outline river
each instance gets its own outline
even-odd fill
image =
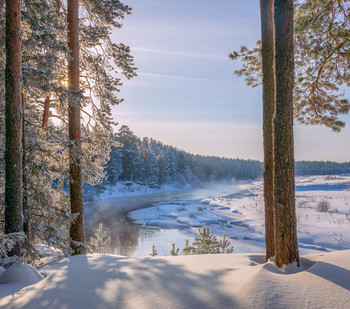
[[[220,196],[228,196],[242,191],[245,187],[241,183],[233,182],[213,182],[203,184],[199,187],[185,190],[170,191],[153,194],[100,200],[86,207],[85,216],[85,225],[87,240],[95,233],[99,223],[103,223],[105,231],[111,238],[111,246],[107,249],[107,253],[115,254],[134,257],[148,256],[152,249],[152,245],[156,246],[158,255],[170,255],[171,244],[175,243],[176,247],[184,248],[186,238],[192,240],[195,235],[193,231],[189,229],[184,230],[157,228],[136,224],[129,218],[128,213],[133,210],[150,207],[155,203],[160,202],[164,202],[198,200],[209,197]]]

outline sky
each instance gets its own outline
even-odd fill
[[[121,42],[131,47],[131,52],[135,59],[138,76],[130,80],[125,80],[119,95],[126,101],[113,109],[113,114],[119,125],[128,125],[134,133],[142,138],[146,136],[195,154],[210,155],[233,158],[256,159],[263,160],[262,131],[262,99],[261,87],[253,89],[245,85],[244,78],[235,76],[232,72],[240,67],[240,63],[229,59],[228,54],[242,45],[253,47],[260,36],[259,0],[220,0],[216,1],[202,0],[125,0],[124,3],[132,7],[133,13],[125,18],[122,29],[113,30],[113,41],[117,43]],[[350,127],[345,128],[341,133],[334,133],[330,129],[318,126],[302,126],[295,123],[295,160],[319,160],[350,161]],[[342,118],[350,125],[350,115]]]

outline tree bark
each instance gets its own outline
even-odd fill
[[[275,83],[274,60],[274,19],[273,15],[274,11],[274,0],[260,0],[261,30],[262,52],[262,64],[263,86],[263,133],[264,155],[264,172],[263,176],[264,182],[264,194],[265,216],[265,233],[266,255],[266,260],[267,260],[275,255],[274,217],[273,192],[273,119],[275,108]]]
[[[49,115],[50,101],[50,97],[48,94],[45,99],[44,105],[43,118],[42,127],[43,129],[47,128],[49,119]]]
[[[295,207],[294,155],[293,126],[293,99],[294,77],[294,57],[293,34],[293,27],[294,7],[293,0],[275,0],[274,9],[275,39],[275,67],[276,89],[276,109],[274,121],[274,195],[275,217],[275,235],[276,265],[281,268],[283,264],[289,264],[295,261],[299,264]]]
[[[67,16],[68,26],[68,46],[70,51],[68,65],[68,89],[69,93],[68,106],[69,109],[68,114],[69,123],[68,127],[69,131],[70,149],[69,157],[70,165],[70,192],[71,214],[77,214],[77,219],[71,224],[70,231],[70,238],[74,241],[84,242],[84,223],[83,216],[84,212],[82,188],[81,136],[80,117],[79,69],[79,0],[68,0],[68,12]],[[71,248],[75,249],[74,243]]]
[[[5,147],[5,234],[10,233],[23,231],[22,208],[22,118],[21,89],[22,78],[21,65],[21,0],[6,0],[6,28],[5,32],[6,42],[6,57],[5,80],[5,97],[6,102],[5,113],[5,124],[6,128]],[[17,243],[14,248],[9,254],[20,256],[21,244]]]
[[[22,163],[22,169],[23,167],[22,174],[23,198],[23,230],[27,237],[28,242],[30,240],[29,229],[29,219],[28,198],[28,181],[27,177],[26,158],[26,149],[25,128],[25,112],[26,98],[25,94],[22,93],[22,107],[23,111],[22,122],[22,146],[23,150]]]

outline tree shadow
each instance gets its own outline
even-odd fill
[[[145,308],[231,308],[237,307],[233,296],[222,291],[222,276],[233,269],[213,269],[206,271],[193,271],[184,265],[171,262],[163,258],[152,258],[134,259],[105,255],[97,255],[91,259],[87,257],[76,259],[72,257],[58,261],[63,272],[52,274],[48,265],[41,270],[49,275],[37,285],[27,287],[14,295],[11,300],[7,300],[5,307],[9,309],[14,308],[58,308],[62,309],[77,308],[128,308],[132,302],[132,307]]]
[[[310,273],[322,278],[335,284],[349,291],[350,291],[350,270],[346,269],[342,267],[331,264],[324,262],[316,262],[314,265],[307,270]]]

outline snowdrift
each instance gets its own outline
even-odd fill
[[[7,293],[0,301],[0,308],[75,308],[143,308],[294,308],[349,308],[350,298],[350,250],[339,251],[303,256],[300,269],[291,264],[284,270],[279,270],[271,262],[265,263],[263,254],[241,254],[135,258],[99,254],[75,256],[52,262],[38,270],[46,277],[40,281],[17,292],[12,290],[13,286],[9,283],[0,284],[0,290]]]

